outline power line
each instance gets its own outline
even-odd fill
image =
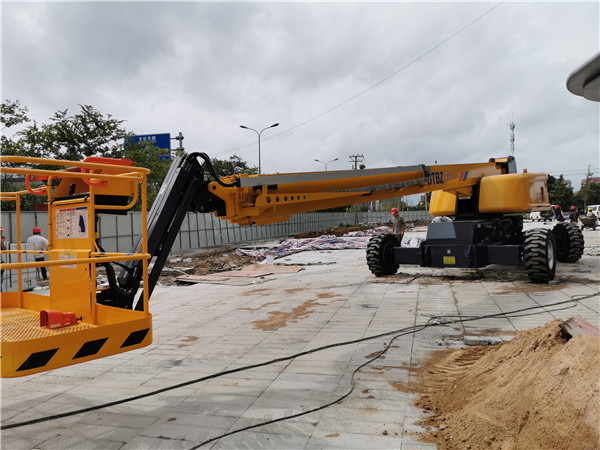
[[[507,0],[503,0],[483,13],[473,20],[431,48],[402,67],[374,84],[336,105],[323,112],[316,115],[311,118],[289,128],[265,138],[264,140],[269,140],[291,131],[309,123],[341,107],[355,99],[361,96],[387,81],[427,56],[466,30],[492,12]],[[217,155],[231,152],[254,145],[254,143],[250,143],[245,145],[224,151],[215,153]]]

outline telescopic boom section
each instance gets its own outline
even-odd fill
[[[210,183],[208,187],[210,194],[222,200],[226,208],[214,212],[218,217],[243,226],[254,224],[262,225],[288,220],[292,214],[362,203],[378,200],[442,190],[460,197],[471,197],[473,186],[478,184],[483,177],[517,172],[514,157],[498,159],[493,159],[486,163],[443,165],[426,166],[422,165],[372,169],[264,175],[253,176],[239,175],[222,178],[234,186],[227,186],[214,182]]]

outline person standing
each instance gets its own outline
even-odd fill
[[[564,222],[564,218],[563,213],[561,209],[560,205],[555,205],[554,208],[554,220],[558,221],[559,222]]]
[[[571,223],[577,223],[579,219],[579,213],[576,207],[577,206],[573,206],[572,205],[570,214],[569,219]]]
[[[27,244],[31,245],[35,251],[45,251],[48,245],[48,240],[41,235],[41,229],[38,227],[34,227],[32,231],[34,234],[27,239]],[[47,276],[46,267],[40,267],[43,280],[47,280]],[[46,260],[43,254],[39,254],[35,256],[35,261],[37,262]]]
[[[391,209],[393,227],[392,231],[395,236],[400,244],[402,241],[405,229],[405,222],[403,218],[399,214],[399,210],[395,207]]]

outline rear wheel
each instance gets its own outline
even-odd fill
[[[553,233],[549,229],[539,229],[527,230],[525,233],[525,243],[523,256],[526,270],[530,279],[535,282],[547,282],[554,279],[556,268],[556,245]]]
[[[395,263],[394,248],[399,246],[399,243],[396,237],[392,234],[380,234],[372,237],[368,244],[366,254],[368,267],[374,275],[378,277],[388,275],[395,274],[400,266]]]
[[[557,249],[557,261],[564,262],[570,263],[578,261],[582,256],[584,248],[584,240],[582,231],[573,223],[566,223],[562,224],[558,224],[554,227],[553,232],[555,236]]]

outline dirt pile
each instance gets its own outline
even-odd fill
[[[418,384],[413,388],[421,395],[416,405],[432,413],[425,423],[436,428],[430,435],[422,436],[425,441],[433,442],[443,449],[487,448],[500,449],[600,449],[600,339],[587,335],[576,336],[568,341],[563,338],[559,325],[562,321],[556,320],[546,325],[519,333],[510,341],[496,347],[474,347],[456,351],[437,352],[417,373]]]

